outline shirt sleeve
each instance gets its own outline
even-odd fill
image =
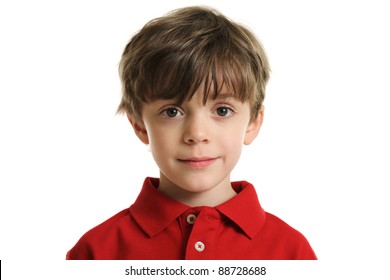
[[[66,256],[66,260],[94,260],[92,252],[87,245],[83,240],[80,240],[71,250],[67,252]]]
[[[317,257],[314,251],[307,240],[303,235],[302,238],[302,239],[295,252],[295,257],[294,255],[293,259],[298,260],[317,260]]]

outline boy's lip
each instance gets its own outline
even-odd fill
[[[198,168],[203,168],[208,166],[215,162],[218,158],[219,157],[191,157],[189,158],[179,159],[179,161],[191,167]]]
[[[190,157],[188,158],[179,158],[179,160],[184,161],[205,161],[215,159],[218,157]]]

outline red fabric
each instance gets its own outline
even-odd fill
[[[316,259],[316,255],[303,235],[275,216],[264,211],[260,205],[254,187],[249,183],[244,181],[232,183],[233,188],[238,194],[227,202],[215,207],[191,207],[173,200],[156,190],[160,181],[155,178],[146,178],[142,190],[135,202],[129,209],[125,209],[101,224],[87,232],[67,254],[66,259],[97,259],[101,260],[116,259],[158,259],[250,259],[261,260]]]

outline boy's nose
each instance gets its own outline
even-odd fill
[[[204,120],[203,122],[201,117],[192,117],[185,123],[184,136],[184,141],[188,144],[194,144],[202,142],[208,142],[209,140],[209,136],[207,130],[207,126]]]

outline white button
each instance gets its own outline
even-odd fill
[[[192,214],[189,214],[186,219],[189,224],[194,224],[196,219],[196,215]]]
[[[197,251],[200,252],[204,251],[205,247],[204,243],[203,243],[200,241],[199,241],[195,243],[195,246],[194,246]]]

